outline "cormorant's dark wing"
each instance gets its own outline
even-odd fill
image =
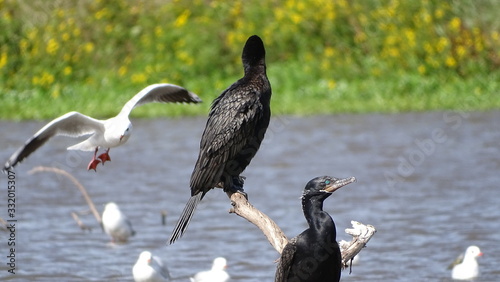
[[[296,251],[296,237],[295,237],[290,240],[290,241],[284,248],[281,254],[281,256],[278,262],[275,278],[275,282],[283,282],[287,281],[293,262]]]
[[[212,107],[207,124],[200,143],[200,153],[191,178],[191,188],[192,196],[209,188],[213,188],[219,181],[222,173],[227,162],[233,160],[237,154],[239,154],[254,136],[257,125],[262,119],[263,115],[257,93],[250,93],[237,86],[238,82],[230,87],[213,102]]]

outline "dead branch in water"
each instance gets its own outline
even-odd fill
[[[85,188],[74,176],[64,170],[53,167],[38,166],[29,171],[29,174],[33,174],[39,172],[51,172],[65,176],[73,182],[75,186],[79,189],[93,214],[97,221],[100,226],[102,226],[102,222],[101,217]],[[82,228],[80,223],[84,225],[80,220],[76,220],[72,212],[73,219],[74,218],[78,225]]]
[[[227,192],[228,197],[230,198],[232,207],[229,213],[234,213],[254,224],[262,231],[272,246],[281,254],[283,249],[289,241],[280,228],[273,220],[249,203],[247,199],[240,193]],[[351,241],[341,246],[342,261],[345,268],[348,262],[364,248],[366,244],[375,233],[376,229],[371,225],[364,225],[355,221],[351,221],[354,229],[346,229],[346,233],[354,237]]]
[[[85,231],[86,230],[91,231],[92,229],[92,228],[86,225],[82,222],[77,214],[78,213],[72,212],[71,213],[71,214],[73,218],[76,222],[79,227],[83,230]]]

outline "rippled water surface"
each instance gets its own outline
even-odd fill
[[[359,181],[341,189],[325,201],[325,208],[335,220],[340,239],[349,239],[343,230],[349,227],[351,219],[374,225],[378,231],[360,255],[360,263],[354,266],[351,274],[344,270],[342,281],[450,281],[447,265],[470,244],[478,245],[485,254],[480,260],[481,277],[477,281],[499,281],[500,241],[500,112],[472,113],[437,112],[388,115],[343,115],[308,117],[274,117],[260,151],[244,173],[247,178],[245,185],[251,203],[274,219],[291,238],[306,228],[299,197],[305,184],[315,176],[326,175],[341,177],[355,176]],[[7,260],[9,232],[0,230],[0,279],[51,281],[132,281],[131,269],[141,251],[150,250],[168,264],[172,275],[183,282],[196,272],[210,268],[213,257],[222,256],[228,258],[228,271],[234,281],[273,281],[277,254],[258,229],[245,220],[227,212],[231,206],[224,193],[218,189],[209,192],[198,208],[185,236],[173,245],[167,246],[166,241],[189,196],[189,178],[197,157],[200,138],[206,118],[134,120],[134,133],[126,145],[111,150],[111,162],[99,167],[97,173],[85,171],[92,153],[65,151],[66,147],[75,143],[71,138],[55,137],[16,168],[16,275],[8,274]],[[39,165],[63,168],[72,174],[85,186],[99,210],[109,201],[115,201],[132,221],[137,233],[127,244],[113,245],[90,214],[80,216],[82,221],[94,229],[90,232],[80,230],[70,213],[89,210],[81,194],[69,180],[51,173],[28,174],[29,170]],[[0,122],[0,158],[2,162],[45,123],[39,122]],[[0,217],[7,218],[7,176],[0,175]],[[161,225],[161,210],[168,211],[167,226]]]

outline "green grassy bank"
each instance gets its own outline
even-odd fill
[[[441,1],[437,0],[409,1],[402,0],[382,1],[371,0],[349,1],[345,0],[267,1],[168,1],[86,0],[80,1],[0,0],[0,119],[49,119],[71,110],[102,118],[115,115],[128,99],[149,84],[163,82],[179,84],[198,94],[206,102],[202,105],[147,105],[133,111],[135,117],[206,115],[211,101],[222,91],[242,75],[241,50],[248,35],[257,34],[263,38],[267,51],[268,75],[273,87],[272,109],[274,114],[310,114],[418,111],[435,110],[487,110],[500,108],[500,21],[497,16],[500,6],[500,1],[490,0]]]

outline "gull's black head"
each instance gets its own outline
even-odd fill
[[[325,199],[338,189],[348,184],[356,181],[357,180],[353,177],[341,179],[335,177],[327,176],[320,176],[322,177],[317,177],[309,181],[304,189],[303,197],[308,197],[321,196],[321,198]]]
[[[249,67],[252,67],[260,64],[265,66],[265,50],[263,42],[259,36],[255,35],[249,37],[243,49],[242,55],[242,59],[245,70]]]

